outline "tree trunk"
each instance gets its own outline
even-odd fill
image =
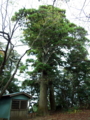
[[[52,83],[50,83],[49,88],[49,94],[50,106],[52,112],[54,112],[56,109],[55,99],[54,94],[54,88]]]
[[[40,92],[39,105],[38,114],[40,115],[44,115],[48,114],[47,100],[47,85],[44,80],[41,80],[40,87]]]

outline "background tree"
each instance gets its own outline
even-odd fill
[[[64,62],[63,66],[64,68],[62,72],[59,72],[59,76],[56,77],[56,81],[54,83],[56,94],[56,100],[57,106],[58,106],[63,109],[68,109],[68,108],[77,106],[79,108],[88,108],[89,106],[89,100],[88,102],[89,96],[89,88],[90,90],[89,85],[90,85],[89,80],[89,73],[90,75],[89,70],[90,66],[87,66],[89,62],[87,58],[87,52],[84,47],[83,49],[77,49],[79,50],[77,53],[77,50],[71,50],[71,54],[70,52],[67,59],[68,60]],[[56,84],[60,83],[59,84],[59,85]]]
[[[12,75],[12,73],[16,65],[16,62],[14,61],[17,61],[19,56],[19,53],[18,55],[16,51],[12,51],[10,58],[5,65],[5,69],[4,67],[1,77],[0,75],[0,91],[2,91],[8,80]],[[7,89],[6,88],[5,93],[7,91],[11,93],[12,92],[19,92],[19,88],[17,84],[18,84],[18,80],[15,78],[14,77],[11,83]],[[3,50],[1,56],[2,60],[1,63],[3,60],[4,54]],[[4,45],[3,48],[4,50]]]
[[[7,68],[6,67],[8,62],[14,63],[17,65],[15,65],[13,70],[11,74],[6,83],[1,91],[0,96],[1,97],[4,93],[10,84],[14,77],[16,73],[19,66],[19,64],[22,58],[26,53],[28,51],[24,51],[26,52],[22,54],[24,55],[19,56],[17,60],[16,61],[15,56],[13,59],[13,55],[15,55],[14,52],[16,45],[15,46],[14,35],[15,33],[18,28],[18,20],[14,23],[11,21],[12,13],[10,13],[12,7],[10,6],[11,4],[10,5],[10,0],[4,0],[0,1],[0,18],[1,16],[0,21],[1,19],[0,24],[0,40],[1,40],[0,42],[3,43],[4,47],[1,46],[1,43],[0,46],[0,53],[3,52],[4,53],[3,57],[2,58],[0,54],[0,58],[0,78],[3,74],[5,70],[6,72]],[[3,49],[3,51],[2,51],[2,47]],[[7,67],[12,67],[10,66],[9,66]],[[1,78],[2,80],[4,79],[2,78]]]

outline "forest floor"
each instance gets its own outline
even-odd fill
[[[60,112],[56,112],[50,115],[40,117],[36,116],[35,118],[35,115],[34,115],[30,117],[31,113],[29,116],[29,119],[27,120],[90,120],[90,110],[77,110],[76,112],[76,110],[72,112],[62,112],[64,113]]]

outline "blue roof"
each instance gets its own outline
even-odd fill
[[[32,97],[28,94],[24,92],[14,92],[16,93],[12,93],[1,96],[4,97],[13,97],[19,95],[24,95],[28,97],[29,98],[30,98]]]

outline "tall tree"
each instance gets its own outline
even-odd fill
[[[26,42],[32,49],[30,52],[29,50],[29,54],[36,54],[37,59],[34,63],[35,68],[33,72],[32,71],[32,75],[33,73],[37,75],[39,79],[40,87],[39,106],[39,112],[43,114],[47,114],[48,113],[47,102],[47,92],[48,88],[50,89],[50,101],[52,97],[53,99],[54,97],[54,95],[51,91],[52,90],[53,92],[53,85],[52,83],[57,70],[58,70],[58,65],[62,65],[62,57],[66,57],[65,55],[65,51],[62,50],[64,49],[69,51],[71,50],[78,46],[80,46],[84,47],[86,41],[88,41],[88,40],[85,36],[87,32],[82,28],[81,27],[77,27],[75,24],[71,23],[66,19],[65,14],[65,10],[62,10],[58,8],[57,8],[50,5],[46,6],[40,6],[38,10],[34,9],[20,9],[18,13],[15,13],[15,17],[14,15],[12,19],[13,20],[21,19],[19,21],[19,23],[22,28],[23,25],[23,34],[25,39],[24,42]],[[52,109],[56,108],[52,106],[52,103],[55,103],[54,99],[50,102],[51,104]],[[34,40],[34,44],[32,46],[32,44]]]

